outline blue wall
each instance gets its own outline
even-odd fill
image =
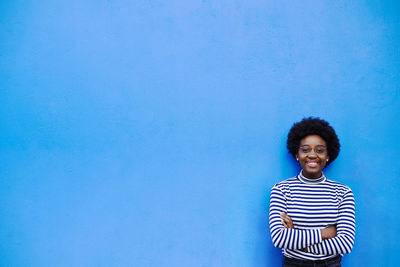
[[[310,114],[326,119],[336,128],[342,144],[341,155],[324,173],[330,178],[349,185],[355,193],[357,205],[357,234],[353,252],[343,258],[343,266],[396,266],[399,253],[400,153],[400,101],[399,97],[400,67],[400,6],[394,1],[214,1],[205,0],[169,1],[82,1],[1,1],[0,7],[0,266],[279,266],[282,253],[270,243],[267,219],[269,192],[272,185],[297,173],[298,168],[285,150],[285,137],[292,123]]]

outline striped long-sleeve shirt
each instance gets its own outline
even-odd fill
[[[284,255],[293,258],[307,260],[317,260],[326,259],[341,254],[350,253],[353,247],[355,232],[355,205],[353,193],[350,188],[342,184],[327,179],[324,175],[317,179],[309,179],[303,176],[301,171],[297,176],[278,183],[271,190],[269,217],[269,222],[272,241],[275,246],[281,248]],[[323,240],[320,230],[330,225],[336,225],[337,229],[337,235],[333,238]],[[284,228],[280,215],[283,212],[292,218],[294,229]],[[307,253],[303,250],[307,247]]]

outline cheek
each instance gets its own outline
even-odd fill
[[[301,166],[304,166],[305,164],[305,159],[300,157],[299,156],[299,161],[298,161]]]

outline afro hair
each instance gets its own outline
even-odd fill
[[[330,126],[328,122],[319,118],[310,117],[308,118],[303,118],[300,122],[294,123],[292,127],[289,132],[287,140],[287,148],[290,154],[294,157],[296,157],[299,148],[300,142],[303,138],[309,135],[317,135],[324,139],[327,144],[327,148],[329,159],[328,165],[334,161],[337,157],[339,153],[340,149],[340,145],[339,140],[336,134],[334,129]]]

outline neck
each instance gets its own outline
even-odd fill
[[[322,177],[323,173],[321,172],[317,174],[313,174],[305,173],[303,169],[301,172],[301,174],[305,177],[311,179],[317,179]]]
[[[305,176],[304,175],[302,170],[299,175],[297,177],[304,183],[314,184],[318,184],[325,181],[326,179],[326,177],[321,172],[321,176],[317,178],[312,178]]]

